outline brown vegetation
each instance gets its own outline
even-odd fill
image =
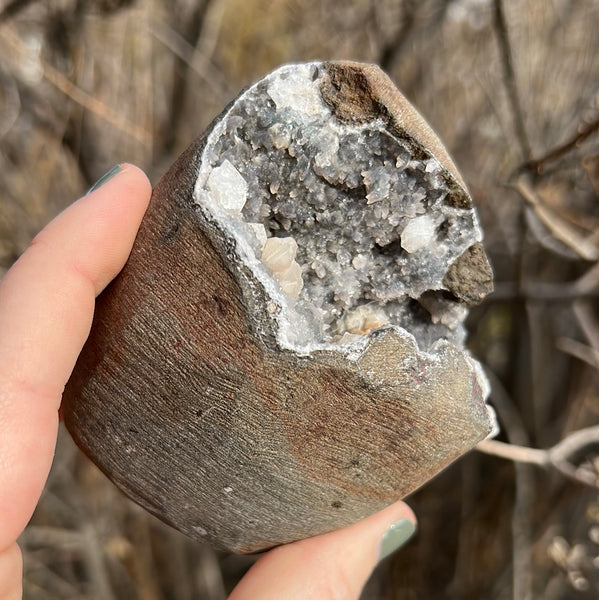
[[[483,450],[517,459],[516,463],[474,451],[411,498],[421,529],[409,546],[380,567],[363,595],[366,599],[447,598],[529,599],[596,598],[599,590],[599,490],[596,428],[572,439],[571,432],[596,425],[599,412],[599,268],[599,4],[592,0],[353,0],[341,3],[330,0],[54,0],[2,0],[0,9],[0,272],[6,269],[43,225],[115,162],[127,160],[146,168],[154,180],[242,87],[282,62],[345,57],[380,64],[433,125],[450,150],[478,206],[496,276],[496,292],[470,316],[471,348],[488,368],[506,447],[488,443]],[[122,497],[62,434],[53,471],[40,506],[21,541],[26,554],[25,588],[26,598],[64,598],[222,599],[252,559],[218,555],[170,530]],[[517,447],[549,449],[561,443],[553,453],[537,454]]]

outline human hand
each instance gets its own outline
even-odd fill
[[[32,514],[48,475],[54,452],[61,394],[91,327],[95,298],[123,267],[149,200],[151,188],[146,176],[133,165],[123,165],[110,172],[112,178],[103,180],[103,185],[75,203],[53,220],[33,241],[28,249],[0,281],[0,472],[0,600],[21,599],[22,558],[16,541]],[[404,503],[399,502],[371,517],[344,529],[277,548],[261,557],[234,590],[230,600],[285,598],[353,599],[358,597],[361,589],[379,559],[406,541],[414,530],[414,515]]]

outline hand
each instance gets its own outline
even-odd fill
[[[95,298],[124,266],[149,200],[151,189],[146,176],[133,165],[121,165],[103,185],[68,208],[45,228],[0,282],[0,600],[16,600],[22,597],[22,559],[16,541],[32,514],[48,475],[54,452],[61,394],[91,327]],[[386,554],[413,532],[414,515],[404,503],[400,502],[371,517],[339,531],[276,548],[259,559],[233,592],[231,600],[278,598],[352,599],[357,597],[381,554],[381,541],[385,535],[382,553]]]

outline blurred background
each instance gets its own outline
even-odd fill
[[[485,244],[496,273],[496,291],[469,317],[470,347],[489,373],[505,446],[487,446],[484,451],[507,454],[517,462],[474,450],[409,499],[420,520],[418,535],[403,550],[380,565],[364,592],[363,599],[596,599],[599,595],[599,419],[599,2],[595,0],[121,0],[0,0],[0,275],[13,263],[34,235],[55,214],[80,195],[106,170],[119,161],[134,162],[146,169],[154,183],[174,159],[246,85],[282,63],[315,59],[348,58],[380,64],[433,126],[449,149],[474,196],[486,234]],[[54,467],[39,508],[21,539],[25,557],[25,598],[66,599],[223,600],[254,559],[222,555],[184,538],[126,500],[77,449],[62,431]],[[555,449],[552,453],[530,453],[519,448]]]

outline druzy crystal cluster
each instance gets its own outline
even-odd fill
[[[285,310],[290,325],[285,334],[291,344],[356,344],[370,331],[389,324],[399,326],[412,333],[424,351],[441,338],[461,345],[466,307],[448,291],[443,281],[452,263],[482,237],[474,209],[448,201],[449,185],[447,174],[435,158],[428,156],[396,132],[391,132],[383,117],[361,124],[338,118],[321,93],[322,70],[316,63],[280,69],[241,95],[208,137],[195,193],[196,203],[231,234],[246,254],[246,262],[260,280],[269,279]]]

